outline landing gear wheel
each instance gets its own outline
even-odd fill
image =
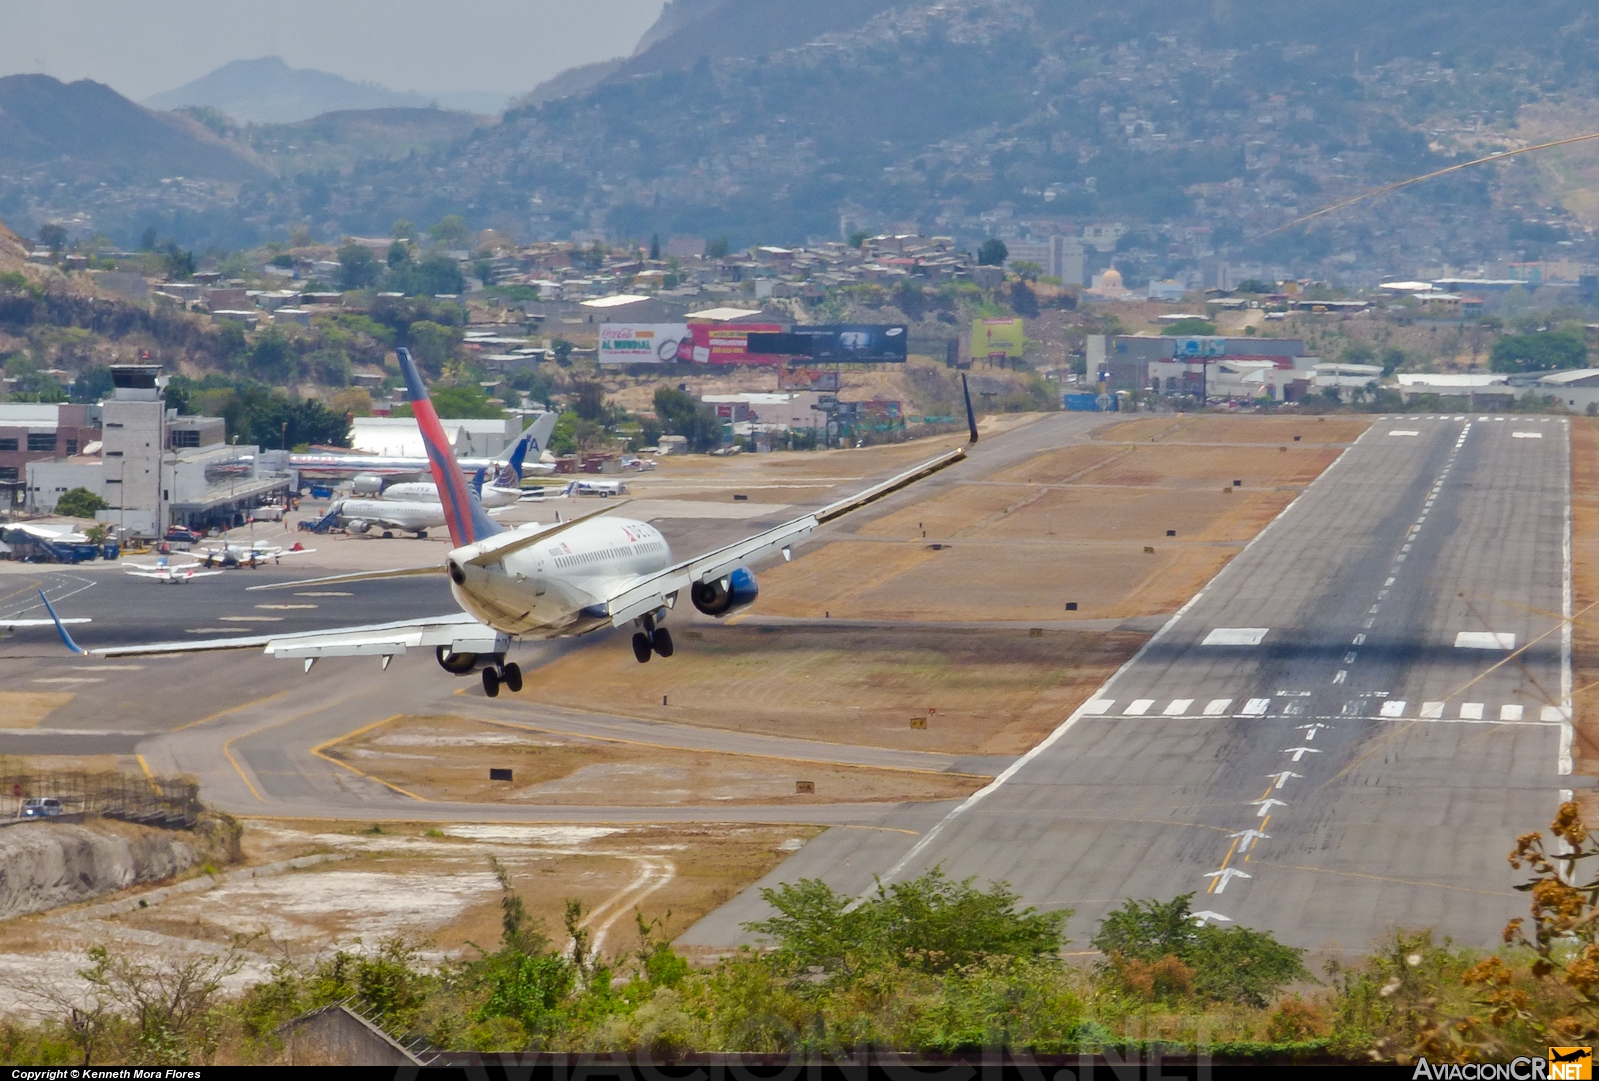
[[[662,627],[655,630],[652,637],[653,650],[663,658],[670,658],[674,652],[674,645],[668,629]]]
[[[513,693],[519,693],[523,687],[523,679],[519,665],[513,662],[503,666],[500,677],[505,687]]]
[[[428,538],[428,534],[426,530],[419,530],[415,533],[416,539],[425,540]]]
[[[638,662],[645,663],[649,661],[652,650],[650,637],[641,631],[634,634],[632,638],[633,651]]]
[[[482,680],[485,693],[489,698],[497,697],[500,690],[500,678],[494,668],[484,668],[482,674]]]

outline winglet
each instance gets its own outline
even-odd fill
[[[70,651],[78,655],[86,655],[87,651],[78,645],[72,638],[45,594],[41,588],[39,594],[49,614],[54,622],[60,638]]]
[[[969,444],[976,444],[978,440],[978,430],[966,375],[962,373],[962,380],[963,392],[969,428],[970,437]]]

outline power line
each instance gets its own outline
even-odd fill
[[[1259,235],[1258,239],[1289,229],[1323,215],[1329,214],[1360,202],[1404,187],[1467,168],[1532,152],[1591,140],[1599,139],[1599,132],[1579,136],[1497,153],[1384,186],[1302,216]]]

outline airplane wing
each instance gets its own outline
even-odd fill
[[[745,563],[755,561],[780,551],[786,561],[792,557],[792,546],[820,526],[903,489],[966,458],[967,447],[960,447],[930,460],[863,491],[761,533],[638,579],[623,580],[607,602],[613,626],[620,626],[665,604],[668,596],[697,583],[714,581]],[[971,445],[977,443],[978,433],[968,391],[966,401]]]
[[[378,624],[306,632],[105,647],[83,650],[61,631],[64,641],[77,652],[92,656],[112,657],[251,649],[258,649],[270,656],[305,660],[307,670],[320,657],[383,656],[403,655],[408,649],[431,649],[442,645],[455,653],[500,653],[509,648],[509,637],[498,633],[463,612]]]
[[[45,626],[55,626],[58,621],[51,619],[0,619],[0,631],[8,631]],[[60,620],[59,623],[70,624],[84,624],[92,621],[89,617],[78,617]]]

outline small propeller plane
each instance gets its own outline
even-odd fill
[[[154,564],[129,563],[123,566],[129,575],[153,580],[162,584],[172,583],[177,584],[185,583],[197,577],[220,575],[223,571],[200,569],[203,564],[198,562],[188,564],[172,565],[168,556],[164,555],[158,557]]]
[[[758,588],[750,564],[780,553],[788,561],[796,544],[818,528],[908,487],[965,459],[978,434],[968,389],[965,403],[971,441],[853,495],[749,537],[682,561],[674,558],[664,536],[650,524],[607,514],[629,501],[615,498],[596,512],[562,522],[507,528],[494,521],[475,498],[445,435],[413,357],[402,347],[397,352],[412,407],[424,440],[453,546],[441,563],[250,587],[254,589],[301,588],[415,576],[447,575],[459,612],[356,627],[254,637],[81,649],[61,627],[60,636],[74,652],[110,656],[193,652],[256,647],[275,657],[301,659],[307,672],[322,657],[379,656],[385,669],[393,657],[414,649],[431,649],[443,669],[461,677],[480,671],[486,696],[498,696],[502,685],[517,693],[524,683],[520,666],[505,659],[513,638],[545,639],[576,636],[608,627],[633,626],[632,646],[637,662],[674,655],[674,642],[664,622],[684,591],[699,613],[723,617],[757,600]]]

